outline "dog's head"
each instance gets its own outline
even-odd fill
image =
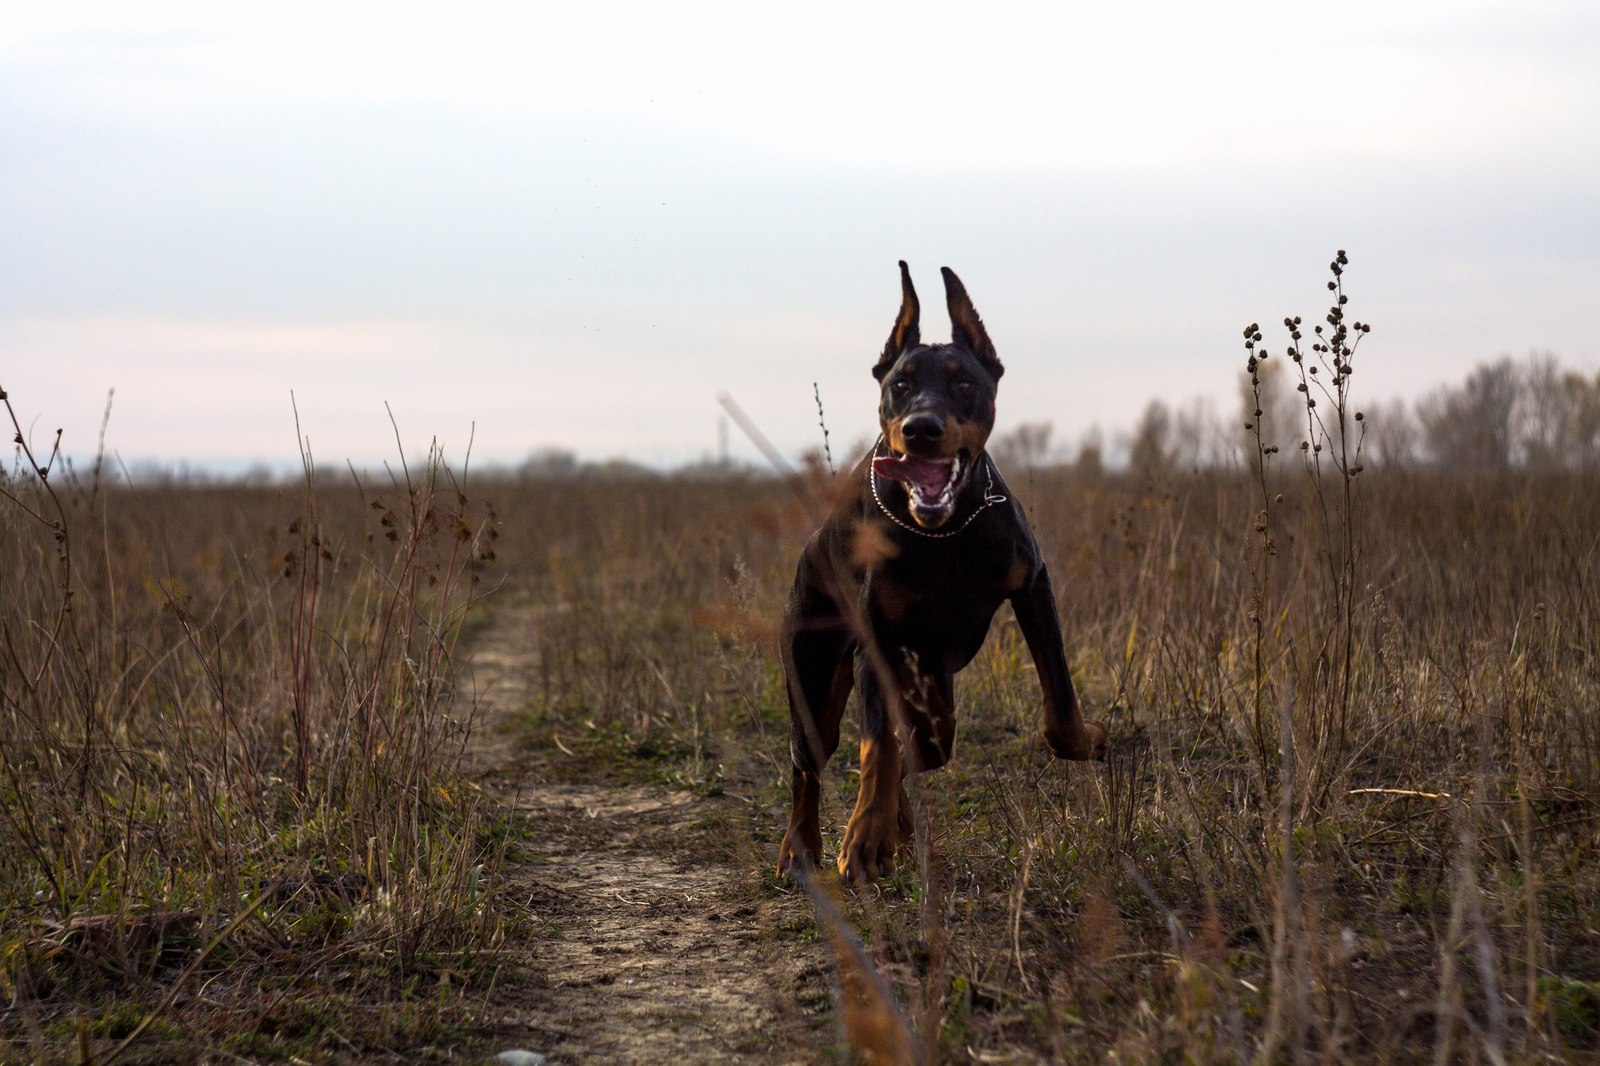
[[[880,422],[890,454],[873,459],[874,473],[901,483],[908,492],[911,517],[923,528],[936,529],[949,520],[994,426],[997,383],[1004,369],[960,279],[948,268],[942,268],[953,335],[951,344],[920,344],[918,301],[906,263],[901,260],[902,306],[890,337],[872,373],[881,385]]]

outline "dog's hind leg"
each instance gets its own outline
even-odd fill
[[[897,821],[900,848],[910,848],[915,842],[915,821],[911,802],[903,782],[905,776],[940,768],[952,758],[955,735],[954,695],[954,676],[948,672],[926,673],[908,663],[900,671],[903,711],[904,755]]]
[[[906,773],[922,773],[943,767],[952,758],[956,729],[954,702],[954,675],[946,671],[928,672],[908,664],[901,672],[901,690],[904,694],[904,731],[907,735]]]
[[[821,845],[819,818],[821,772],[838,745],[841,721],[853,684],[853,642],[845,631],[834,629],[796,630],[786,635],[784,659],[791,715],[792,798],[788,825],[780,850],[778,869],[780,876],[788,876],[795,867],[814,868],[820,859]]]

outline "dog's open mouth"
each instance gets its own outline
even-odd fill
[[[948,458],[927,458],[894,454],[873,458],[872,465],[873,474],[904,484],[910,498],[910,514],[917,523],[926,528],[935,528],[945,523],[955,511],[955,498],[963,481],[968,465],[959,454]]]

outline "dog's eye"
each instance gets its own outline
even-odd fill
[[[891,390],[897,395],[903,395],[909,392],[911,388],[911,382],[905,379],[897,379],[891,383]]]
[[[962,380],[957,382],[955,386],[958,391],[964,395],[970,395],[976,390],[976,384],[969,380]]]

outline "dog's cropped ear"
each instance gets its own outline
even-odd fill
[[[873,369],[874,378],[881,381],[904,351],[918,344],[920,339],[919,325],[920,307],[906,262],[902,260],[899,264],[902,287],[902,306],[889,339],[878,362]]]
[[[941,270],[945,283],[949,314],[951,319],[953,342],[966,348],[976,356],[996,381],[1002,376],[1004,369],[986,332],[985,328],[962,283],[953,271],[946,267]]]

